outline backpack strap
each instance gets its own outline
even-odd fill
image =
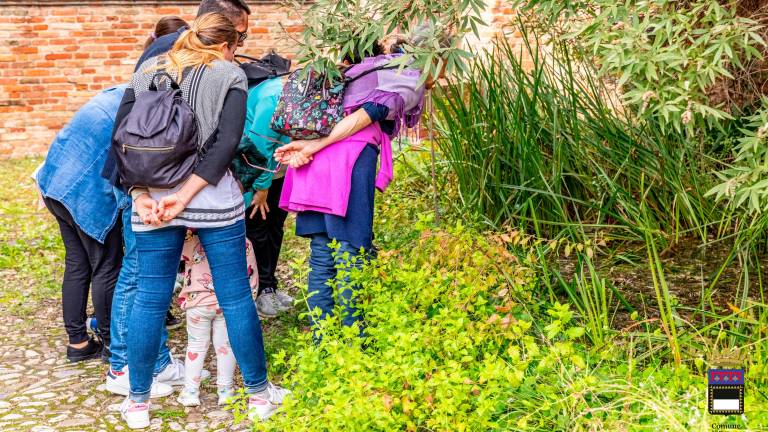
[[[398,66],[388,66],[385,64],[368,70],[361,73],[354,77],[350,78],[345,75],[344,82],[345,85],[348,85],[357,80],[371,73],[383,70],[390,69],[395,69],[400,67]]]
[[[157,86],[155,82],[156,78],[161,77],[166,77],[168,81],[167,81],[172,89],[176,90],[181,89],[179,85],[172,77],[172,76],[165,71],[159,71],[154,74],[150,82],[149,89],[151,91],[156,91],[158,90]]]

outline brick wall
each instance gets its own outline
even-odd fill
[[[42,6],[4,6],[0,3],[0,158],[5,158],[44,153],[55,134],[81,105],[101,89],[127,80],[156,21],[162,16],[177,15],[191,22],[197,10],[195,5],[164,7],[134,5]],[[253,4],[248,40],[241,53],[259,56],[273,48],[282,53],[289,51],[290,44],[281,26],[292,32],[300,31],[299,21],[277,5]]]
[[[160,16],[177,15],[191,22],[196,12],[196,1],[184,1],[182,6],[156,6],[163,3],[177,5],[181,2],[118,1],[80,2],[42,0],[35,2],[0,1],[0,159],[44,153],[53,137],[79,107],[100,90],[128,79],[141,52],[141,48]],[[241,53],[259,56],[273,48],[284,54],[291,54],[291,44],[286,32],[297,32],[301,30],[299,19],[276,4],[253,4],[248,40]],[[480,42],[485,43],[502,29],[512,13],[504,4],[504,0],[491,0],[485,18],[489,26],[483,29]]]

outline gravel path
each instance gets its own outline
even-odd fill
[[[0,412],[0,431],[27,431],[36,432],[59,431],[116,431],[127,430],[115,408],[124,398],[105,391],[104,379],[108,366],[97,360],[72,365],[65,360],[66,338],[60,316],[59,300],[44,301],[36,314],[26,318],[13,318],[13,311],[1,311],[4,320],[0,320]],[[194,408],[185,408],[176,402],[175,395],[162,399],[152,399],[153,423],[150,430],[169,431],[227,431],[248,430],[250,425],[243,423],[234,426],[231,412],[219,408],[216,404],[215,384],[204,383],[201,389],[203,406]],[[183,328],[173,332],[173,352],[182,353]],[[211,362],[213,355],[209,353],[207,364]],[[214,373],[214,365],[208,364],[208,368]]]

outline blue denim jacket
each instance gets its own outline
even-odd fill
[[[122,85],[105,90],[91,99],[76,113],[72,119],[56,136],[50,147],[45,161],[36,178],[42,195],[60,202],[68,209],[76,224],[88,235],[102,243],[114,225],[121,209],[125,208],[131,203],[126,195],[115,193],[109,182],[100,175],[110,147],[112,132],[117,111],[127,85]]]

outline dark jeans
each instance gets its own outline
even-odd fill
[[[127,341],[131,400],[142,403],[148,400],[165,318],[173,293],[173,289],[187,228],[180,226],[173,226],[144,232],[135,232],[138,260],[138,289],[129,320]],[[267,375],[262,330],[253,299],[248,277],[245,250],[245,227],[242,219],[233,224],[216,228],[199,228],[197,232],[208,259],[219,305],[223,311],[233,353],[241,370],[246,391],[251,393],[260,391],[267,387]]]
[[[63,320],[71,344],[78,344],[88,340],[86,325],[86,310],[90,285],[92,301],[98,325],[98,333],[107,346],[109,343],[111,306],[114,289],[120,270],[123,252],[121,234],[121,222],[119,218],[114,228],[107,234],[104,245],[84,233],[75,223],[67,208],[56,200],[45,198],[45,204],[58,222],[66,253],[62,292]]]
[[[360,256],[360,250],[353,247],[347,241],[339,241],[339,248],[335,255],[329,244],[333,241],[327,235],[322,233],[313,235],[310,242],[310,256],[309,260],[310,270],[308,277],[308,290],[309,296],[307,300],[308,306],[311,312],[319,312],[319,315],[310,314],[310,323],[313,327],[329,315],[333,315],[335,306],[340,304],[344,310],[340,322],[346,326],[359,325],[359,335],[363,336],[364,324],[356,305],[355,293],[357,286],[350,284],[349,271],[362,268],[367,258],[366,256]],[[346,273],[342,278],[338,278],[338,272],[341,267]]]
[[[284,231],[283,227],[288,213],[279,207],[280,196],[282,191],[284,178],[273,180],[269,189],[267,201],[270,210],[267,214],[267,219],[263,220],[260,211],[252,218],[247,218],[253,209],[252,205],[246,212],[246,236],[251,241],[257,264],[259,275],[259,294],[266,288],[277,288],[278,283],[275,274],[282,244]]]

